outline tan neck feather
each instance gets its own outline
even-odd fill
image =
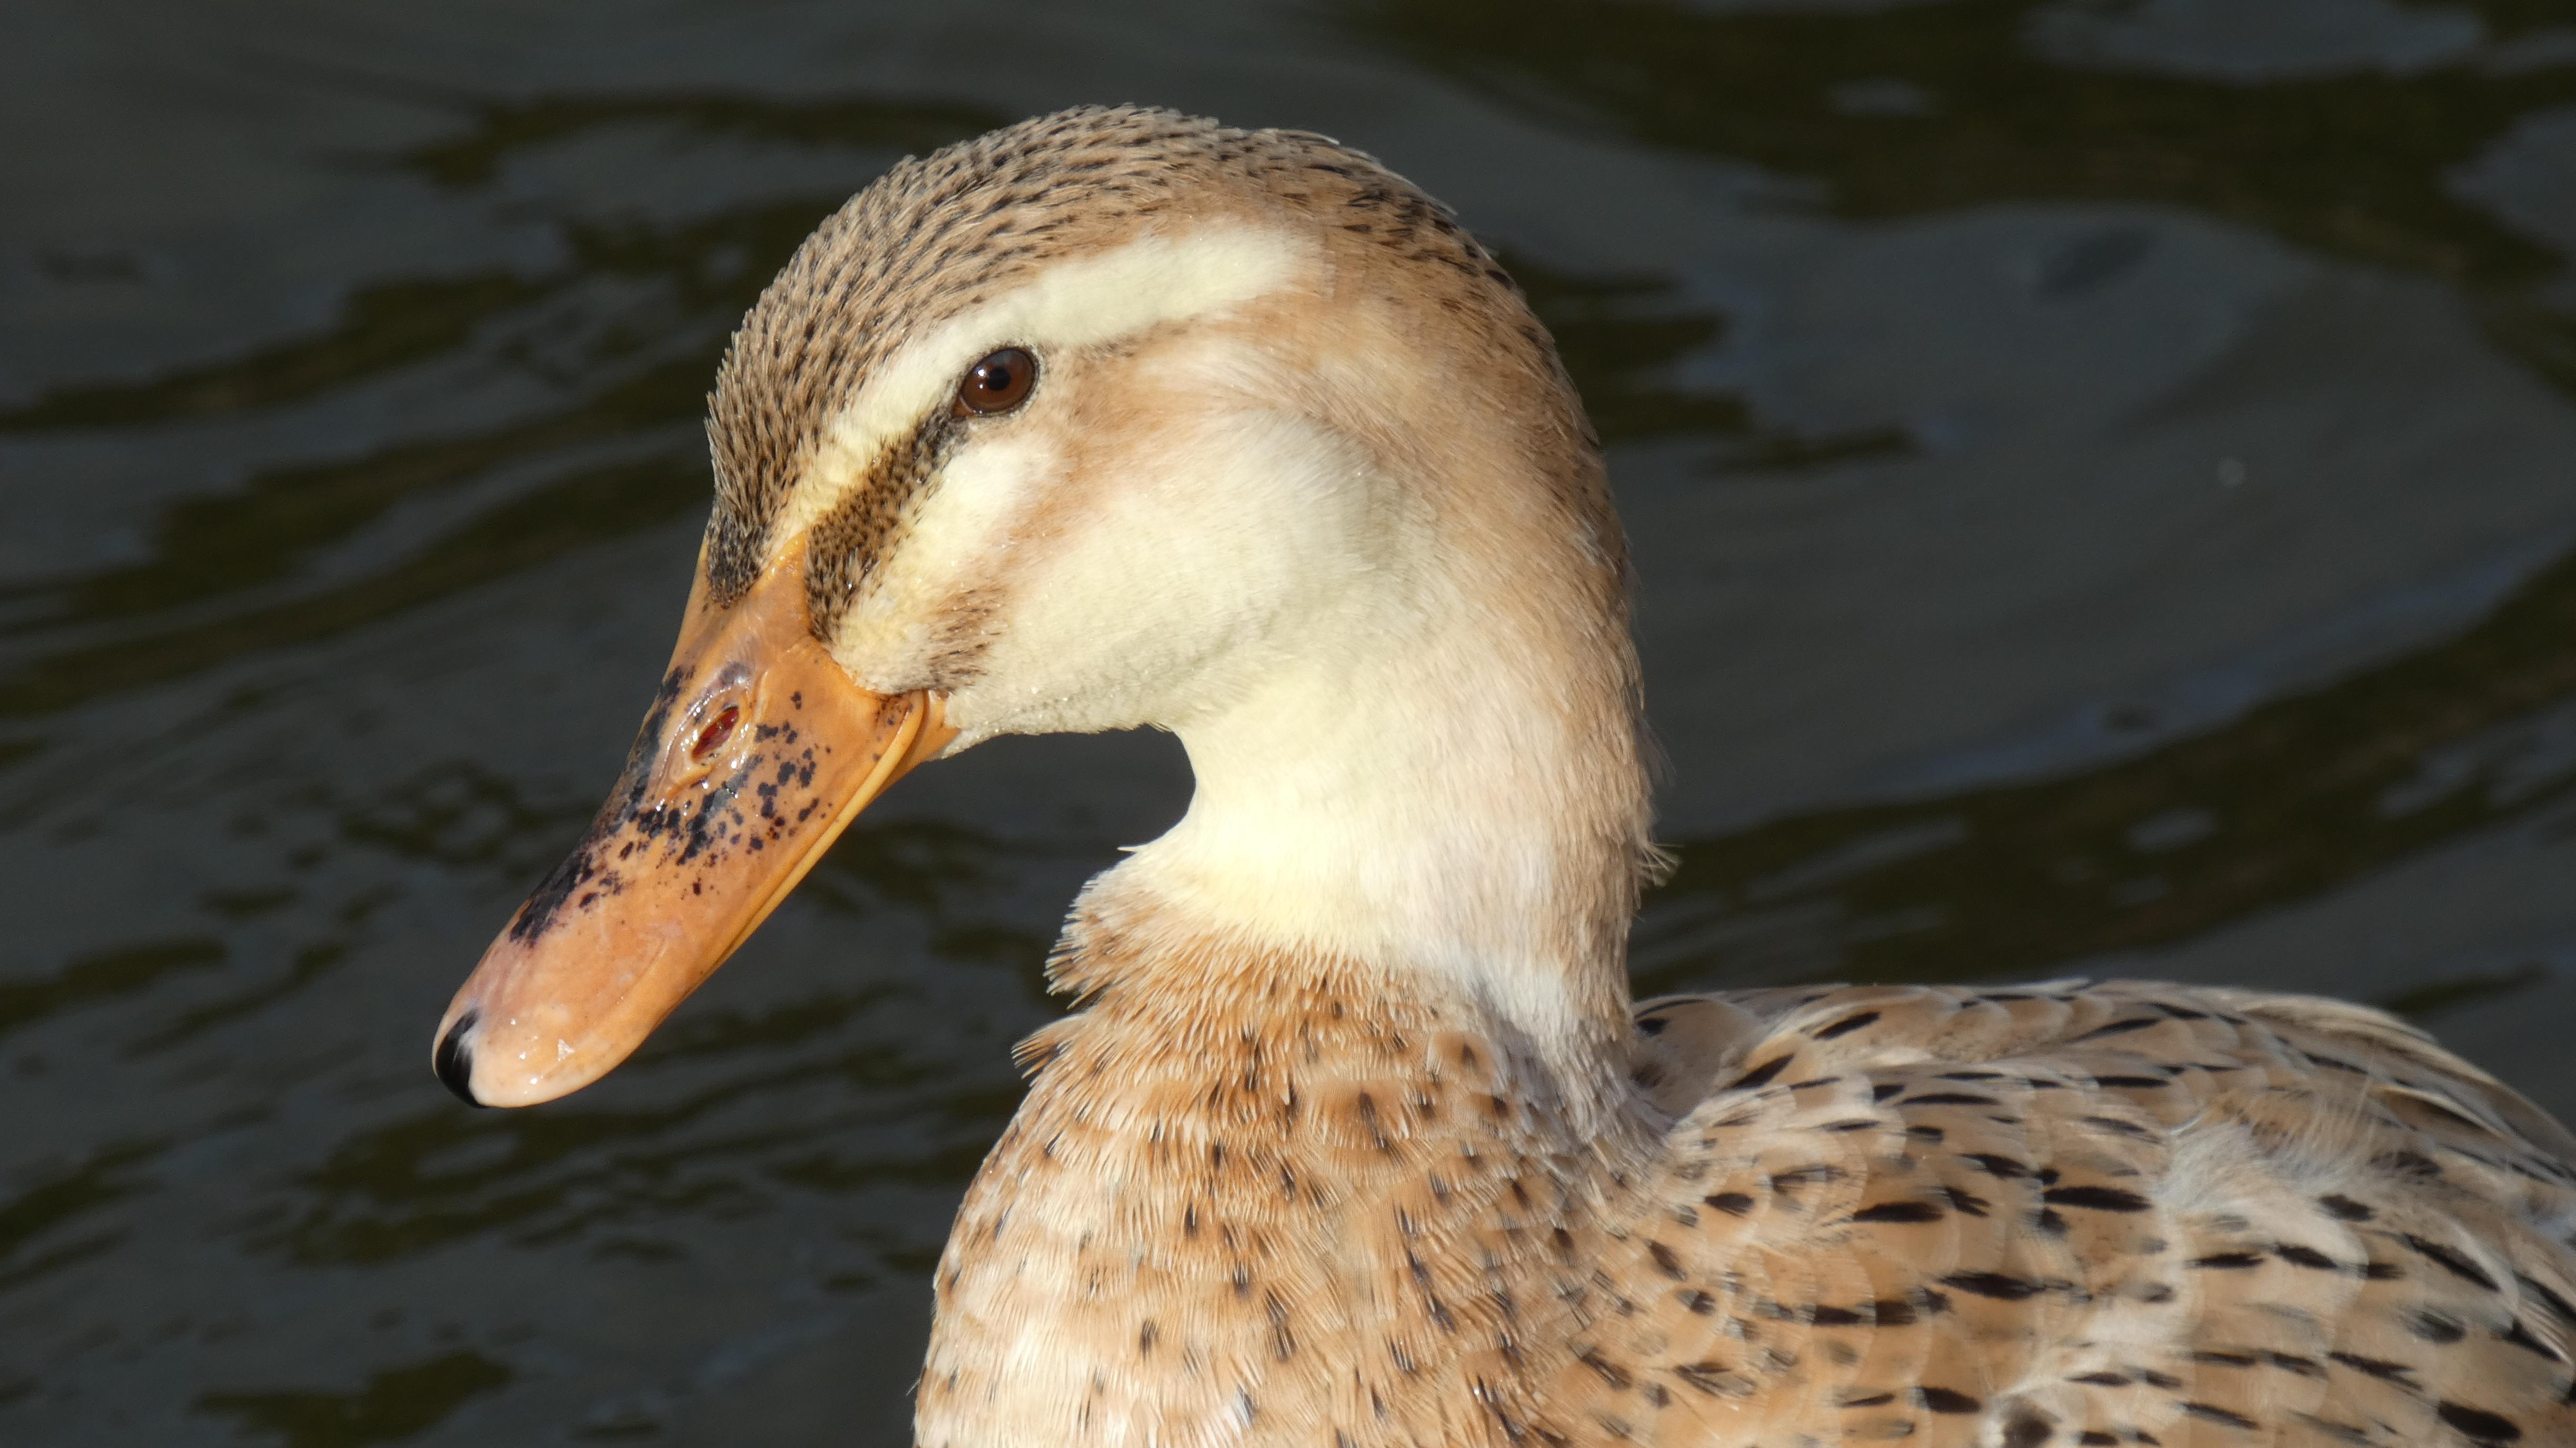
[[[1216,951],[1135,953],[1137,934],[1079,920],[1067,978],[1108,982],[1087,1010],[1031,1039],[1032,1093],[970,1191],[938,1273],[938,1315],[919,1397],[919,1440],[927,1446],[1017,1442],[1222,1444],[1257,1422],[1302,1441],[1367,1443],[1482,1441],[1499,1416],[1526,1418],[1565,1351],[1557,1320],[1586,1290],[1573,1266],[1622,1208],[1604,1200],[1654,1149],[1644,1116],[1578,1100],[1604,1083],[1565,1083],[1462,1005],[1423,1002],[1407,981],[1361,965]]]

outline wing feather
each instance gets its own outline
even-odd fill
[[[1603,1280],[1656,1287],[1601,1318],[1559,1390],[1611,1436],[1639,1443],[1903,1442],[1915,1445],[2157,1444],[2165,1448],[2576,1443],[2574,1141],[2544,1113],[2399,1020],[2347,1003],[2157,984],[2062,981],[2008,990],[1888,987],[1674,996],[1640,1006],[1639,1081],[1674,1118],[1650,1219],[1604,1266]]]

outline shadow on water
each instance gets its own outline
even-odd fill
[[[1709,471],[1792,471],[1846,461],[1907,455],[1915,451],[1913,440],[1900,429],[1879,428],[1820,435],[1805,435],[1765,423],[1745,400],[1730,393],[1678,386],[1674,376],[1687,362],[1719,345],[1728,328],[1724,315],[1685,307],[1676,283],[1650,275],[1581,276],[1564,272],[1504,248],[1501,258],[1552,335],[1605,446],[1683,437],[1707,445]]]
[[[2525,961],[2503,970],[2459,975],[2396,993],[2376,1003],[2388,1010],[2420,1022],[2479,1003],[2520,994],[2544,983],[2550,977],[2550,968],[2540,961]]]
[[[684,94],[540,97],[523,101],[475,104],[477,123],[465,134],[412,149],[398,163],[448,187],[486,184],[509,157],[611,126],[643,123],[669,126],[702,138],[726,137],[797,147],[850,146],[924,152],[1017,119],[976,106],[925,101],[895,101],[859,96],[798,100],[714,92]]]
[[[1431,69],[1558,123],[1617,132],[1641,145],[1701,152],[1762,167],[1786,183],[1780,204],[1811,204],[1861,222],[2022,200],[2164,203],[2205,211],[2335,255],[2440,277],[2472,291],[2494,342],[2563,388],[2576,390],[2576,316],[2536,286],[2562,276],[2568,258],[2463,195],[2460,170],[2532,117],[2576,102],[2576,59],[2559,48],[2526,65],[2482,63],[2475,55],[2388,72],[2199,77],[2063,63],[2041,41],[2041,20],[2093,13],[2114,20],[2145,7],[2064,0],[1964,0],[1879,7],[1690,7],[1653,0],[1378,0],[1346,11],[1353,27]],[[2477,15],[2498,41],[2570,20],[2551,0],[2481,0],[2445,9]]]
[[[471,1351],[457,1351],[409,1366],[386,1369],[370,1376],[364,1387],[348,1394],[313,1391],[212,1392],[201,1395],[196,1402],[200,1412],[237,1419],[244,1428],[271,1434],[285,1448],[355,1448],[402,1441],[440,1423],[470,1399],[508,1384],[514,1376],[508,1368]]]
[[[459,278],[396,282],[362,288],[345,302],[339,322],[327,333],[261,349],[229,361],[138,382],[74,384],[54,389],[25,405],[0,411],[0,434],[38,434],[155,425],[290,405],[388,371],[439,357],[467,342],[481,324],[530,303],[543,289],[506,273]]]
[[[729,207],[675,224],[564,222],[568,265],[552,276],[406,280],[360,289],[328,331],[140,382],[65,385],[0,416],[0,434],[36,435],[150,427],[304,403],[401,369],[464,352],[497,369],[522,357],[530,336],[579,324],[591,335],[564,402],[497,426],[392,447],[344,461],[270,467],[217,494],[184,498],[162,511],[149,559],[20,594],[20,632],[75,637],[0,672],[0,716],[39,714],[274,647],[321,639],[703,507],[708,491],[698,421],[717,357],[734,322],[816,222],[846,198],[836,193]],[[510,155],[606,128],[646,124],[816,146],[925,149],[996,125],[1003,118],[959,107],[905,107],[858,99],[803,103],[741,97],[633,97],[493,105],[465,135],[416,150],[397,163],[449,187],[484,183]],[[512,469],[536,476],[395,563],[343,582],[298,588],[298,574],[400,506],[484,486]],[[628,455],[599,462],[602,447]]]
[[[762,1205],[765,1181],[830,1191],[905,1183],[945,1184],[971,1171],[1018,1100],[1017,1090],[928,1094],[917,1089],[943,1078],[936,1064],[893,1044],[799,1058],[896,994],[888,987],[830,994],[756,1013],[705,1016],[669,1027],[674,1038],[624,1070],[647,1078],[704,1057],[768,1063],[659,1107],[616,1112],[573,1104],[545,1112],[469,1115],[436,1105],[348,1139],[302,1183],[313,1205],[268,1243],[300,1265],[376,1263],[483,1237],[530,1245],[564,1241],[597,1228],[696,1216],[737,1217]],[[741,1108],[827,1086],[918,1097],[901,1126],[875,1134],[898,1140],[872,1155],[844,1156],[816,1150],[816,1123],[796,1116],[760,1124],[760,1112]]]
[[[2551,566],[2464,634],[2314,691],[2259,706],[2231,724],[2085,774],[1922,800],[1818,812],[1680,846],[1680,867],[1650,901],[1637,939],[1639,987],[1669,991],[1695,979],[1929,979],[2023,973],[2075,958],[2170,943],[2280,903],[2309,897],[2446,840],[2537,812],[2569,795],[2576,770],[2576,557]]]
[[[142,991],[174,972],[215,968],[228,954],[222,942],[209,937],[193,937],[121,947],[87,954],[77,958],[48,978],[0,982],[0,1036],[75,1008],[120,995]]]
[[[46,653],[0,677],[0,716],[51,713],[102,695],[159,682],[261,651],[327,638],[562,555],[664,521],[703,503],[706,487],[698,466],[672,458],[584,470],[532,490],[434,541],[399,564],[343,585],[316,589],[281,601],[200,619],[172,619],[123,638]]]
[[[1613,130],[1643,145],[1720,154],[1818,187],[1820,205],[1851,219],[1887,218],[2022,199],[2166,202],[2233,219],[2324,251],[2475,283],[2526,282],[2556,273],[2564,258],[2454,193],[2450,173],[2536,111],[2576,100],[2576,62],[2499,72],[2466,60],[2410,72],[2202,78],[2055,62],[2034,29],[2051,12],[2095,10],[2113,19],[2144,7],[2068,4],[2063,0],[1958,0],[1879,7],[1689,6],[1645,0],[1385,0],[1349,11],[1357,27],[1426,67],[1563,122]],[[2466,4],[2504,36],[2568,18],[2544,0]]]
[[[90,1153],[78,1164],[40,1178],[13,1197],[0,1202],[0,1291],[12,1290],[47,1273],[115,1248],[125,1237],[123,1230],[109,1227],[39,1246],[40,1239],[54,1237],[84,1216],[121,1199],[149,1189],[139,1170],[165,1148],[167,1142],[155,1141],[111,1143]]]

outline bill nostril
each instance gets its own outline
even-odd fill
[[[724,744],[734,731],[741,718],[741,711],[737,706],[727,705],[701,732],[691,749],[691,758],[702,760]]]
[[[470,1106],[483,1107],[472,1091],[472,1052],[465,1038],[478,1019],[479,1011],[470,1008],[458,1018],[439,1043],[434,1053],[434,1070],[439,1079],[456,1096]]]

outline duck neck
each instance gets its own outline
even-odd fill
[[[1334,617],[1308,621],[1301,649],[1265,656],[1249,685],[1175,723],[1196,775],[1196,793],[1181,823],[1092,884],[1084,905],[1135,923],[1138,947],[1111,964],[1068,951],[1058,973],[1078,993],[1109,987],[1157,957],[1196,954],[1201,941],[1269,959],[1355,961],[1404,997],[1510,1042],[1579,1102],[1619,1100],[1629,1024],[1624,952],[1644,845],[1646,792],[1639,752],[1632,656],[1622,619],[1531,609],[1507,596],[1476,597],[1452,578],[1359,596]],[[1154,989],[1204,992],[1216,984],[1157,976]]]

